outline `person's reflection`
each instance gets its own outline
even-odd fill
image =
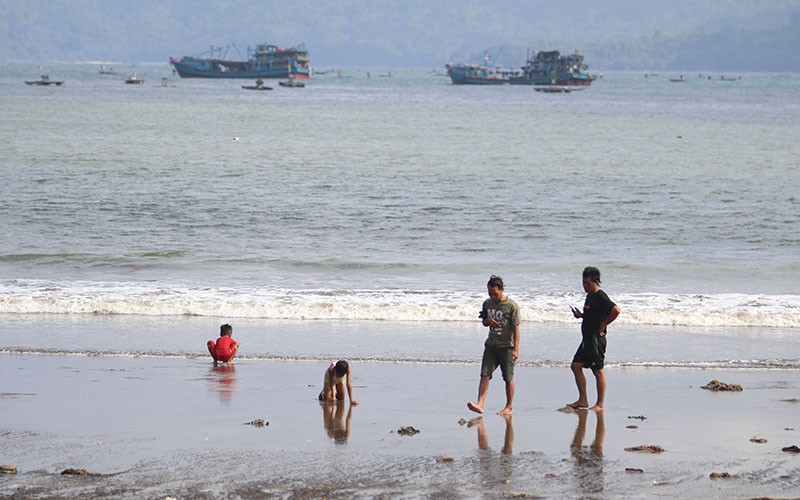
[[[211,370],[209,375],[210,387],[212,391],[217,393],[221,404],[230,404],[235,388],[237,378],[235,372],[236,368],[234,364],[227,363],[223,363],[211,367]]]
[[[336,444],[346,444],[350,434],[352,411],[352,405],[348,405],[343,401],[329,401],[320,403],[323,413],[323,424],[329,438],[333,440]],[[345,412],[345,406],[348,406],[346,413]]]
[[[586,431],[587,420],[589,411],[585,409],[575,411],[578,415],[578,424],[570,447],[576,469],[575,475],[579,482],[583,493],[601,493],[604,488],[603,465],[603,446],[605,435],[604,412],[593,412],[596,416],[596,426],[594,440],[588,448],[583,446],[583,442]]]
[[[484,423],[484,417],[477,417],[468,422],[467,427],[477,429],[478,447],[480,451],[478,462],[483,483],[490,491],[494,491],[498,484],[506,484],[512,480],[513,470],[513,454],[514,433],[512,415],[501,415],[505,422],[505,429],[503,445],[500,451],[500,456],[490,453],[489,440]]]
[[[513,451],[514,433],[512,419],[512,415],[501,415],[504,419],[506,424],[504,438],[504,444],[501,450],[501,453],[511,455]],[[481,450],[489,449],[489,441],[487,433],[485,429],[483,417],[478,417],[468,421],[468,427],[476,427],[478,436],[478,445]]]

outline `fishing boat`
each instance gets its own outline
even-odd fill
[[[25,81],[26,85],[46,86],[53,85],[58,86],[62,85],[65,81],[60,81],[50,80],[49,75],[41,75],[41,80]]]
[[[682,74],[678,77],[680,78],[672,78],[671,77],[670,82],[674,82],[678,83],[682,82],[686,82],[686,80],[683,74]]]
[[[227,51],[224,56],[220,47],[211,47],[209,55],[204,57],[184,56],[180,58],[170,58],[171,63],[181,78],[241,78],[246,79],[269,78],[294,78],[303,79],[311,77],[311,72],[309,64],[309,55],[303,44],[297,47],[283,48],[265,43],[257,45],[253,51],[248,47],[246,60],[238,61],[226,59]]]
[[[294,78],[290,78],[286,81],[280,81],[279,84],[280,86],[292,88],[301,88],[305,87],[305,83],[301,82]]]
[[[268,86],[265,86],[263,80],[260,79],[256,80],[255,85],[242,85],[242,88],[246,90],[253,90],[260,91],[273,90],[273,88]]]
[[[526,63],[518,74],[510,76],[509,83],[516,85],[539,85],[571,88],[576,87],[588,87],[597,77],[586,72],[588,68],[584,61],[584,56],[577,52],[562,56],[558,50],[551,51],[539,51],[532,58],[529,52]]]
[[[570,92],[581,91],[587,88],[587,86],[578,86],[556,85],[536,85],[533,89],[539,92],[550,93],[568,93]]]
[[[451,64],[445,65],[453,84],[496,85],[500,84],[550,86],[554,88],[568,88],[570,92],[574,87],[588,87],[597,77],[586,72],[587,66],[583,62],[584,56],[577,52],[567,55],[561,55],[559,51],[539,51],[532,58],[530,52],[525,65],[519,70],[490,69],[488,65],[470,64]],[[484,56],[488,63],[489,59],[487,55]]]
[[[141,79],[137,77],[136,73],[132,73],[129,77],[124,80],[126,84],[132,84],[136,85],[145,83],[145,80]]]
[[[107,67],[103,65],[101,65],[99,69],[99,74],[104,75],[115,75],[117,74],[116,70],[112,67]]]

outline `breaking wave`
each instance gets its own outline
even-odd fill
[[[27,280],[0,280],[0,314],[81,314],[175,316],[185,315],[215,317],[271,319],[457,322],[474,321],[484,297],[483,293],[445,290],[371,289],[292,289],[272,287],[207,287],[180,285],[170,286],[157,283],[94,282]],[[624,312],[617,322],[635,325],[671,325],[705,327],[755,327],[800,328],[800,295],[702,294],[610,294]],[[583,295],[571,293],[539,293],[522,291],[511,296],[522,308],[523,321],[534,323],[561,323],[574,322],[568,306],[582,304]]]

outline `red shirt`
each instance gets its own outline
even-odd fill
[[[218,338],[216,342],[215,351],[215,359],[219,361],[227,361],[231,358],[235,351],[236,341],[232,337],[228,336],[224,336]]]

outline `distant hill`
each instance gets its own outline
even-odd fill
[[[741,28],[736,29],[728,27],[714,34],[695,33],[684,37],[666,37],[659,34],[637,40],[591,45],[586,49],[587,59],[592,61],[594,67],[628,70],[655,69],[698,71],[752,71],[775,72],[800,72],[800,10],[789,16],[789,24],[779,29],[751,31]]]
[[[222,47],[230,57],[239,58],[249,45],[265,42],[288,46],[305,42],[315,66],[441,67],[445,62],[479,58],[487,48],[500,63],[510,66],[522,65],[526,50],[558,49],[565,52],[581,49],[592,69],[652,69],[656,68],[785,71],[797,71],[799,0],[672,0],[668,2],[642,2],[638,0],[572,0],[568,3],[539,0],[340,0],[336,2],[301,2],[287,0],[0,0],[0,61],[42,62],[59,61],[167,62],[168,57],[202,53],[211,45]]]

